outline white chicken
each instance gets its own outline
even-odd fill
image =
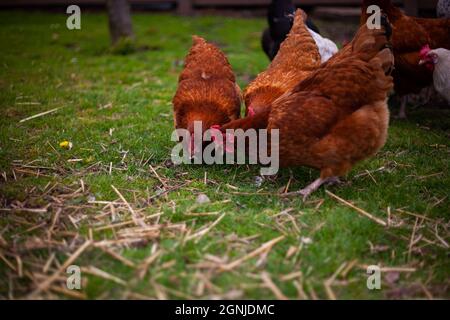
[[[431,50],[425,47],[421,53],[421,59],[419,63],[433,69],[433,84],[437,92],[443,96],[447,101],[450,105],[450,50],[442,48]]]

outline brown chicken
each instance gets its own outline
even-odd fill
[[[421,50],[427,45],[433,49],[440,48],[450,49],[450,19],[428,19],[412,17],[406,15],[399,9],[392,4],[390,0],[363,0],[361,22],[361,24],[365,24],[369,15],[366,13],[368,5],[377,5],[386,13],[393,27],[392,43],[395,60],[395,69],[393,73],[394,81],[394,90],[402,98],[399,118],[406,118],[405,110],[407,101],[406,95],[413,93],[419,93],[421,89],[432,85],[433,80],[432,71],[424,65],[419,65]]]
[[[203,38],[197,36],[193,36],[193,44],[185,60],[185,67],[179,77],[178,89],[173,99],[174,115],[175,128],[179,128],[188,129],[191,133],[191,140],[193,140],[194,121],[202,121],[202,129],[204,131],[215,125],[221,125],[240,117],[241,93],[239,88],[236,83],[234,74],[230,65],[225,55],[215,46],[206,42]]]
[[[390,26],[387,19],[383,16],[381,29],[369,30],[365,25],[361,27],[352,42],[293,89],[278,99],[271,105],[271,109],[247,118],[234,121],[224,126],[221,130],[243,128],[241,129],[258,128],[261,118],[268,117],[268,130],[279,129],[279,153],[281,166],[309,166],[320,170],[320,177],[305,188],[292,194],[300,194],[305,198],[323,184],[336,181],[337,177],[345,175],[355,163],[375,154],[386,142],[389,117],[387,96],[393,85],[393,80],[390,74],[394,61],[393,54],[389,48]]]
[[[278,52],[274,59],[266,70],[260,73],[247,87],[244,92],[244,99],[246,107],[246,115],[253,115],[262,111],[266,108],[276,99],[286,92],[290,90],[313,71],[317,69],[321,63],[321,57],[317,46],[306,26],[306,22],[307,15],[302,9],[296,9],[293,26],[290,31],[287,37],[282,43]]]

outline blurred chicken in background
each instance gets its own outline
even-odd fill
[[[424,65],[433,71],[433,84],[436,91],[440,93],[446,100],[450,105],[450,50],[440,48],[432,50],[426,45],[421,52],[421,59],[419,62],[420,65]]]
[[[391,0],[363,0],[361,22],[361,24],[365,24],[368,18],[367,7],[371,5],[377,5],[386,13],[393,26],[393,33],[392,42],[395,59],[395,69],[393,73],[394,79],[394,89],[397,95],[401,96],[401,106],[399,114],[399,118],[406,118],[406,105],[409,94],[418,94],[422,89],[432,85],[433,81],[433,72],[424,65],[419,65],[421,50],[427,45],[432,48],[441,48],[450,49],[450,19],[431,19],[419,18],[408,16],[392,4]]]

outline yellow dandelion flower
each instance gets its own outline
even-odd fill
[[[73,145],[72,146],[72,142],[65,140],[61,142],[60,141],[59,146],[62,148],[71,150],[69,149],[71,149]]]

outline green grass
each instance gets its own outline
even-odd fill
[[[173,142],[169,141],[173,126],[171,103],[183,59],[191,43],[190,34],[198,34],[220,45],[227,55],[242,87],[269,64],[260,47],[260,33],[265,24],[264,19],[246,19],[219,17],[182,18],[166,14],[134,14],[133,22],[140,49],[128,56],[110,52],[106,15],[82,13],[82,31],[70,31],[65,28],[65,14],[4,12],[0,13],[0,104],[1,108],[0,127],[0,189],[2,208],[41,208],[51,204],[47,213],[31,213],[18,210],[0,212],[0,297],[4,299],[26,297],[43,278],[53,273],[83,242],[91,230],[111,221],[110,207],[88,203],[88,198],[109,202],[119,198],[110,185],[117,187],[134,209],[146,215],[162,212],[159,221],[149,220],[164,226],[184,225],[184,230],[163,227],[159,237],[135,246],[110,248],[138,266],[155,250],[162,250],[142,280],[138,276],[138,268],[129,267],[98,248],[89,248],[74,263],[84,267],[94,266],[126,281],[125,286],[92,274],[83,274],[82,294],[89,298],[135,298],[139,295],[156,298],[276,298],[260,279],[261,272],[268,272],[275,285],[289,298],[299,298],[296,285],[302,287],[308,297],[329,298],[323,283],[344,263],[355,266],[337,277],[333,290],[337,297],[362,299],[426,297],[450,298],[448,250],[442,242],[449,241],[448,226],[450,212],[449,191],[450,113],[448,109],[422,108],[411,110],[407,121],[391,121],[388,142],[377,156],[356,166],[341,186],[329,187],[330,191],[386,221],[389,207],[395,225],[388,228],[379,225],[334,200],[321,189],[304,204],[299,198],[282,199],[276,196],[256,195],[256,191],[274,193],[288,184],[290,170],[282,169],[276,179],[266,179],[258,189],[253,181],[260,171],[257,166],[167,166]],[[244,262],[231,271],[219,272],[217,268],[199,268],[213,256],[231,262],[281,235],[286,237],[272,247],[265,259],[260,255]],[[410,267],[415,272],[384,273],[381,290],[367,290],[364,265],[379,264],[385,267]],[[197,242],[182,240],[188,229],[192,234],[216,220],[220,215],[188,216],[189,212],[218,212],[225,217]],[[294,168],[290,190],[298,189],[317,177],[318,172],[304,168]],[[44,240],[59,207],[60,211],[52,239],[59,245],[29,248],[40,239]],[[148,166],[153,166],[169,188],[186,185],[160,197],[152,198],[162,186]],[[421,236],[408,253],[416,217],[396,210],[401,209],[429,218],[418,218],[415,236]],[[91,231],[95,242],[115,238],[113,231]],[[58,107],[58,112],[22,123],[20,119]],[[116,203],[117,221],[131,219],[127,208]],[[196,205],[196,195],[206,193],[212,203]],[[42,292],[43,297],[71,297],[52,288],[52,293]],[[302,276],[282,282],[282,276],[301,270]],[[62,140],[72,141],[74,147],[68,151],[58,146]],[[47,270],[42,270],[52,253],[57,254]],[[331,29],[339,23],[319,22],[321,27]],[[57,279],[53,286],[64,288],[64,281]],[[81,219],[76,229],[70,219]],[[439,230],[440,241],[435,233],[435,224]],[[288,214],[274,216],[289,208]],[[303,243],[308,237],[312,243]]]

